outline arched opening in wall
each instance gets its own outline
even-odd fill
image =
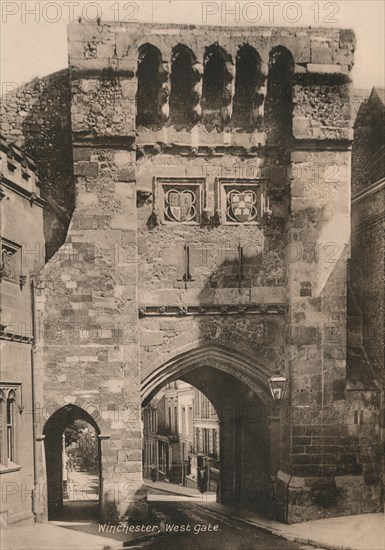
[[[143,401],[143,476],[150,491],[149,499],[156,500],[161,498],[150,495],[164,489],[195,498],[202,493],[205,500],[215,500],[223,504],[240,506],[267,514],[269,510],[271,465],[270,460],[270,440],[267,409],[260,398],[248,385],[229,373],[208,365],[183,368],[147,394]]]
[[[294,63],[292,55],[287,49],[281,46],[277,46],[271,50],[269,57],[267,92],[264,120],[269,143],[276,146],[285,148],[292,136],[292,115],[293,111],[292,94],[292,78],[294,67]]]
[[[179,44],[173,51],[172,61],[171,78],[170,109],[172,124],[185,126],[191,124],[191,119],[193,103],[193,96],[194,76],[192,67],[195,61],[193,53],[188,47]]]
[[[93,418],[82,409],[74,405],[70,404],[56,411],[47,421],[44,430],[47,475],[48,519],[60,519],[66,521],[98,516],[101,487],[101,463],[99,433],[99,429]]]
[[[166,384],[142,410],[143,434],[143,476],[150,490],[164,487],[177,491],[179,486],[186,487],[186,495],[193,497],[207,493],[209,500],[214,500],[218,489],[220,456],[219,444],[220,440],[219,418],[214,407],[207,397],[194,386],[181,380],[176,380]]]
[[[215,128],[221,129],[223,125],[222,120],[222,109],[224,101],[225,91],[225,73],[226,53],[217,45],[212,45],[206,49],[204,60],[203,89],[202,90],[202,108],[203,110],[202,121],[209,131]]]
[[[264,95],[259,91],[264,79],[261,73],[261,63],[260,56],[254,48],[246,44],[238,50],[236,62],[236,69],[235,92],[233,103],[232,127],[240,129],[249,130],[261,127],[262,119],[258,114],[258,110],[264,100]]]
[[[136,117],[136,123],[137,127],[153,128],[158,126],[159,122],[159,96],[162,84],[162,65],[161,54],[159,50],[151,44],[145,44],[139,48],[139,54],[137,76]]]

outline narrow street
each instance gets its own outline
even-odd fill
[[[247,525],[237,520],[228,518],[197,503],[177,502],[162,502],[158,501],[150,504],[153,525],[160,525],[162,533],[156,535],[150,540],[135,545],[134,540],[130,546],[159,550],[211,550],[215,548],[226,550],[314,550],[314,546],[293,543],[259,529]]]
[[[65,501],[61,517],[51,523],[75,532],[114,539],[127,547],[160,550],[210,550],[217,548],[224,550],[314,550],[313,546],[291,542],[239,520],[225,515],[215,508],[215,493],[201,495],[196,489],[163,482],[147,483],[149,513],[148,518],[143,525],[132,525],[142,529],[128,532],[108,530],[103,532],[97,519],[97,505],[98,481],[96,476],[87,472],[69,472],[69,499]]]
[[[64,501],[89,501],[98,500],[98,486],[99,482],[97,474],[90,473],[85,471],[72,471],[68,473],[68,481],[67,486],[68,496]]]

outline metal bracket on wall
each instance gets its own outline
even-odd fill
[[[188,244],[184,244],[184,271],[183,275],[181,279],[177,280],[185,282],[185,286],[187,289],[187,283],[195,281],[195,280],[192,276],[190,270],[190,248]]]

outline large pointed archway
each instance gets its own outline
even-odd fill
[[[220,477],[218,491],[218,501],[224,504],[235,505],[256,509],[267,514],[271,512],[272,481],[276,475],[278,467],[278,454],[277,425],[271,422],[272,417],[271,400],[268,387],[269,369],[262,364],[258,364],[245,354],[222,346],[205,345],[186,350],[171,358],[163,364],[157,365],[149,376],[143,381],[141,390],[142,403],[145,407],[163,386],[175,380],[181,380],[195,387],[207,397],[214,406],[219,418],[220,426]]]
[[[187,347],[178,350],[164,361],[160,360],[152,366],[150,374],[141,383],[141,399],[144,404],[155,395],[164,384],[173,379],[181,378],[185,374],[199,367],[210,366],[230,375],[249,386],[258,396],[262,403],[269,404],[271,399],[268,383],[269,378],[273,372],[274,366],[266,365],[262,362],[258,361],[239,350],[216,344],[202,345],[199,341]]]

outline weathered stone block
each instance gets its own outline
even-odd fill
[[[304,195],[304,185],[305,187],[304,181],[300,180],[293,180],[291,184],[291,192],[293,197],[303,197]]]
[[[98,164],[93,162],[79,162],[79,161],[74,163],[74,175],[78,176],[82,176],[86,177],[95,178],[98,176]]]
[[[144,331],[140,333],[140,342],[141,346],[154,346],[161,345],[163,342],[163,335],[161,332],[157,331]]]
[[[310,63],[307,66],[307,72],[311,73],[328,74],[339,74],[343,71],[341,65],[336,64],[332,64]]]
[[[311,61],[311,43],[308,36],[297,36],[292,38],[288,37],[284,37],[283,42],[293,56],[295,63],[307,63]]]
[[[127,167],[119,171],[118,177],[119,181],[124,182],[131,182],[136,181],[135,166],[131,166],[133,167]]]
[[[97,45],[96,54],[98,58],[112,58],[115,54],[115,44],[111,41],[104,43],[98,43]]]
[[[306,74],[306,65],[295,64],[294,69],[294,74]]]
[[[72,110],[77,205],[66,240],[74,244],[72,256],[47,265],[42,278],[55,283],[43,290],[39,307],[48,320],[62,323],[61,313],[83,327],[95,322],[101,330],[80,329],[71,345],[67,336],[51,343],[45,335],[44,359],[39,362],[45,369],[44,391],[58,404],[72,400],[80,405],[81,396],[90,391],[107,410],[100,414],[101,430],[114,436],[101,456],[104,481],[127,483],[134,479],[141,486],[139,395],[140,381],[153,375],[152,368],[191,351],[202,361],[193,365],[203,385],[210,369],[220,371],[226,365],[229,387],[224,392],[216,377],[204,386],[222,401],[237,394],[238,382],[233,373],[246,357],[246,365],[239,377],[253,378],[253,389],[246,384],[245,394],[259,388],[261,400],[268,373],[278,366],[288,373],[287,357],[291,357],[292,393],[288,397],[293,410],[281,422],[282,435],[271,448],[281,448],[280,464],[266,470],[267,477],[279,468],[290,471],[291,455],[303,463],[294,464],[294,477],[283,507],[290,520],[324,513],[303,488],[305,476],[328,479],[338,472],[333,460],[338,448],[338,436],[349,433],[343,415],[353,418],[342,389],[345,345],[341,339],[346,313],[339,300],[346,290],[345,255],[338,256],[339,267],[315,260],[311,251],[317,244],[327,242],[348,227],[349,196],[348,156],[318,155],[317,144],[305,140],[344,140],[350,132],[349,92],[329,76],[348,71],[354,38],[337,30],[247,29],[220,29],[221,45],[235,57],[240,42],[254,41],[266,64],[269,50],[278,45],[286,46],[294,56],[297,76],[292,103],[280,104],[273,97],[271,108],[294,109],[293,137],[304,140],[301,151],[291,151],[291,129],[278,126],[289,117],[265,114],[267,149],[251,148],[259,143],[261,130],[212,128],[209,132],[202,122],[193,132],[168,126],[135,130],[135,104],[138,40],[156,44],[165,60],[170,59],[173,34],[182,34],[200,60],[206,46],[218,41],[218,29],[177,27],[169,32],[163,26],[131,26],[107,24],[102,27],[78,24],[69,37],[76,42],[71,50]],[[139,188],[151,190],[153,177],[205,176],[204,206],[221,207],[214,180],[221,177],[236,178],[237,182],[260,176],[265,165],[278,166],[280,193],[268,183],[273,218],[256,226],[222,224],[205,227],[180,224],[148,225],[152,210],[164,208],[155,201],[136,210],[135,189],[126,182],[137,180]],[[142,305],[216,306],[215,315],[205,312],[183,315],[138,318],[137,288]],[[245,313],[241,306],[251,303],[288,303],[287,313],[257,315]],[[113,417],[117,406],[129,400],[139,406],[129,431],[125,419]],[[356,440],[340,459],[339,472],[354,472],[359,445]],[[338,349],[321,339],[318,327],[337,322]],[[185,269],[184,244],[190,244],[190,268],[194,281],[182,280]],[[114,494],[102,495],[103,508],[124,508],[124,501],[116,504]],[[285,247],[287,240],[298,246],[301,255],[292,262]],[[239,243],[259,244],[244,255],[244,264],[240,266]],[[372,418],[366,417],[361,434],[372,438]],[[323,409],[318,408],[321,368],[324,376]],[[293,322],[302,329],[291,339],[285,329]],[[336,164],[339,176],[334,182],[324,168]],[[259,448],[269,448],[262,441],[270,436],[268,427],[258,436]],[[306,63],[309,74],[323,73],[323,86],[310,74],[302,77]],[[246,473],[252,479],[266,467],[259,465]],[[368,484],[377,473],[374,467],[365,469]],[[87,45],[87,55],[105,57],[84,59],[79,44]],[[257,455],[253,446],[246,444],[244,457]],[[334,212],[332,218],[319,215],[325,205]],[[134,247],[123,247],[117,257],[115,244],[130,242]],[[302,171],[299,178],[290,173],[290,162]],[[98,243],[100,253],[89,250],[85,243]],[[291,478],[279,477],[285,492]],[[36,116],[36,133],[42,128],[41,115]],[[203,242],[209,251],[205,257],[198,248]],[[84,72],[91,80],[73,81]],[[135,161],[134,145],[142,146]],[[202,348],[215,351],[200,357]],[[305,294],[300,283],[310,282]],[[115,40],[118,59],[112,59]],[[288,439],[292,427],[294,448]],[[118,71],[125,81],[115,81]],[[13,120],[20,124],[17,108]],[[75,145],[85,139],[88,147]],[[337,219],[338,231],[329,221]],[[227,306],[240,305],[234,313]],[[335,141],[326,143],[333,152]],[[71,145],[65,157],[71,159]],[[137,233],[140,245],[136,256]],[[139,361],[138,336],[141,346]]]
[[[304,138],[308,138],[311,132],[311,126],[310,121],[307,117],[295,116],[293,118],[293,134],[297,139]]]

